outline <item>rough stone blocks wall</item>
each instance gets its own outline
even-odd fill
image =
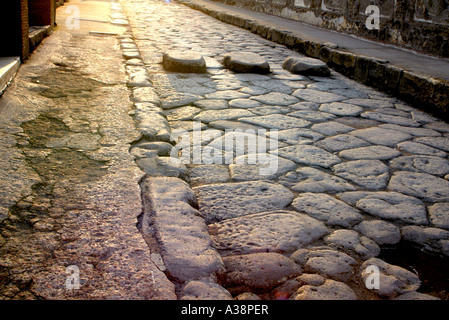
[[[280,16],[336,30],[348,32],[375,40],[379,40],[443,57],[449,57],[449,0],[214,0],[261,12]],[[369,5],[376,5],[379,9],[379,28],[369,30],[365,25],[372,12],[365,13]]]

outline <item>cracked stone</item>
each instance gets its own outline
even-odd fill
[[[362,234],[367,237],[375,241],[378,245],[391,244],[396,244],[400,241],[401,237],[401,233],[398,227],[391,223],[381,220],[370,220],[368,221],[363,221],[359,224],[354,227],[354,229]]]
[[[388,190],[395,191],[419,198],[425,201],[436,202],[442,202],[449,201],[449,181],[426,173],[400,171],[396,171],[392,176],[388,185]]]
[[[271,129],[279,129],[279,130],[295,128],[299,128],[307,126],[311,122],[304,120],[295,118],[280,114],[272,114],[268,115],[238,119],[246,123],[250,123],[251,124],[260,126]]]
[[[419,156],[404,156],[396,158],[390,161],[390,166],[392,169],[406,171],[422,172],[427,173],[438,176],[443,176],[449,172],[449,161],[445,159],[440,157],[428,156],[421,155]]]
[[[397,146],[398,150],[413,154],[418,154],[425,155],[442,157],[446,157],[447,153],[438,149],[431,147],[421,143],[410,141],[406,141],[399,143]]]
[[[387,166],[378,160],[356,160],[354,161],[350,161],[335,165],[332,169],[336,175],[351,181],[360,186],[369,190],[379,190],[385,187],[388,181],[389,177],[389,170]]]
[[[299,192],[334,193],[355,190],[355,187],[351,184],[343,179],[311,167],[306,167],[302,168],[298,168],[294,173],[291,173],[283,179],[280,179],[280,183],[285,184],[285,183],[290,184],[293,191]]]
[[[379,246],[372,240],[364,236],[360,236],[357,231],[352,230],[340,229],[335,231],[325,238],[325,243],[332,247],[343,250],[348,250],[349,252],[353,252],[365,259],[377,256],[380,252]]]
[[[256,96],[252,96],[251,99],[261,102],[261,103],[270,105],[287,106],[298,102],[300,101],[296,98],[290,95],[284,93],[278,92],[270,92],[270,93],[263,95]]]
[[[333,114],[339,116],[356,116],[360,114],[363,110],[363,108],[356,105],[346,103],[338,102],[332,102],[334,103],[326,104],[322,104],[319,109],[321,111]]]
[[[367,141],[360,139],[349,134],[341,134],[326,138],[316,143],[317,146],[322,147],[329,151],[334,152],[341,151],[347,149],[352,149],[361,147],[365,147],[371,145]]]
[[[335,155],[328,152],[320,148],[314,146],[304,145],[295,145],[297,146],[292,146],[281,148],[276,151],[278,155],[296,162],[308,165],[314,165],[322,167],[328,168],[332,166],[341,162],[340,158]]]
[[[299,144],[310,144],[325,137],[321,134],[316,132],[309,129],[301,128],[293,128],[291,129],[279,130],[275,135],[279,141],[294,145]],[[272,133],[267,131],[266,136],[270,137]]]
[[[381,218],[395,221],[396,220],[402,221],[406,223],[421,224],[427,224],[427,219],[425,206],[419,199],[396,192],[384,192],[386,191],[374,192],[357,191],[339,194],[340,199],[374,216]]]
[[[430,146],[444,151],[449,152],[449,137],[419,137],[414,140],[414,141],[425,144]]]
[[[297,211],[306,213],[310,216],[324,222],[329,225],[335,225],[345,227],[350,227],[362,221],[363,217],[358,210],[335,198],[326,194],[316,193],[303,193],[293,200],[292,205]]]
[[[389,147],[395,147],[399,143],[412,138],[409,134],[394,130],[385,129],[378,127],[374,127],[372,128],[360,129],[350,132],[350,134],[374,144],[379,145],[383,145]]]
[[[298,89],[292,93],[292,95],[302,100],[304,100],[319,103],[328,103],[341,101],[346,99],[346,97],[339,95],[331,93],[319,91],[311,89]]]
[[[344,150],[339,153],[339,157],[345,158],[351,160],[388,160],[397,156],[401,155],[401,152],[391,148],[383,146],[370,146],[364,147]]]
[[[361,114],[360,116],[366,118],[378,121],[383,122],[400,125],[416,127],[420,126],[419,122],[416,121],[412,119],[383,113],[379,112],[369,111]]]
[[[207,185],[193,188],[198,198],[199,209],[207,222],[209,223],[254,213],[283,209],[290,204],[294,197],[289,190],[282,186],[262,181],[251,181],[247,182],[227,183]]]

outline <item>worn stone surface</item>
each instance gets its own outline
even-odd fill
[[[442,202],[440,203],[436,203],[428,207],[429,219],[432,224],[438,228],[449,229],[449,203],[447,202]]]
[[[371,266],[375,266],[380,269],[379,289],[372,289],[382,296],[394,298],[401,294],[416,291],[420,286],[420,281],[417,275],[401,267],[389,264],[378,258],[371,258],[363,263],[360,267],[361,276],[364,281],[369,277],[371,273],[367,267]]]
[[[390,161],[390,167],[395,170],[411,171],[416,172],[422,172],[431,174],[437,176],[443,176],[449,173],[449,161],[443,158],[431,156],[418,155],[416,156],[408,156],[398,157]]]
[[[307,165],[313,165],[327,168],[332,166],[341,162],[339,157],[324,150],[320,148],[314,146],[304,145],[299,145],[297,146],[291,146],[283,148],[280,148],[277,152],[278,155],[296,162]]]
[[[302,214],[292,211],[274,211],[265,213],[251,214],[246,216],[229,219],[213,224],[209,225],[209,229],[216,247],[220,252],[236,254],[243,253],[266,252],[291,252],[308,244],[318,239],[329,232],[326,226],[321,222],[304,214]],[[272,235],[267,238],[267,234]]]
[[[298,89],[292,93],[292,95],[302,100],[318,103],[328,103],[341,101],[346,99],[346,97],[336,94],[310,89]]]
[[[272,154],[262,154],[245,155],[239,156],[235,158],[235,163],[228,166],[229,167],[231,178],[236,181],[261,180],[273,180],[283,174],[296,168],[296,164],[292,161]]]
[[[406,133],[394,130],[379,128],[381,127],[375,127],[373,128],[361,129],[350,132],[350,134],[374,144],[378,145],[382,145],[390,147],[394,147],[397,144],[404,141],[412,138],[412,136]]]
[[[355,294],[351,288],[342,282],[337,281],[328,279],[322,285],[318,286],[307,285],[300,287],[296,293],[290,299],[297,300],[356,300],[357,298]]]
[[[399,228],[393,224],[382,220],[369,220],[367,221],[363,221],[359,224],[354,227],[354,229],[362,234],[367,237],[373,239],[376,243],[380,245],[389,244],[397,244],[401,238],[401,234]]]
[[[203,281],[190,281],[184,286],[182,294],[181,300],[232,300],[231,294],[225,289],[219,285],[213,282]]]
[[[332,168],[336,175],[353,182],[358,185],[369,190],[379,190],[385,187],[389,179],[389,170],[387,166],[378,160],[356,160],[352,161],[349,161],[336,165]]]
[[[376,257],[380,253],[380,249],[378,245],[372,240],[364,236],[359,235],[357,231],[344,229],[340,229],[335,231],[325,238],[325,243],[334,248],[354,253],[365,259],[372,257]]]
[[[293,200],[292,205],[298,212],[304,212],[313,217],[330,225],[346,227],[349,227],[362,221],[362,217],[359,211],[341,201],[340,201],[329,195],[320,193],[303,193]]]
[[[334,193],[346,191],[355,190],[354,186],[345,180],[317,169],[309,167],[303,167],[297,169],[294,173],[292,172],[286,175],[280,180],[282,184],[290,186],[293,191],[300,192]]]
[[[283,63],[283,68],[295,74],[309,75],[324,76],[330,76],[330,71],[328,67],[325,63],[320,60],[311,58],[301,57],[288,57]]]
[[[347,149],[352,149],[371,145],[367,141],[360,139],[349,134],[340,134],[330,137],[326,138],[316,143],[317,146],[322,147],[329,151],[334,152],[341,151]]]
[[[396,157],[402,154],[395,149],[390,148],[388,147],[375,145],[375,146],[362,147],[358,148],[344,150],[339,153],[339,157],[348,159],[349,160],[388,160]]]
[[[359,192],[347,192],[339,195],[340,199],[374,216],[385,219],[394,221],[396,220],[408,223],[419,224],[427,224],[426,210],[424,204],[419,199],[396,192],[386,192],[382,191],[378,192]]]
[[[225,264],[226,270],[225,286],[230,288],[233,293],[242,293],[247,291],[258,292],[268,291],[288,279],[297,276],[302,272],[301,268],[290,259],[278,253],[256,253],[252,254],[224,257],[223,260]]]
[[[264,104],[273,105],[277,105],[286,106],[299,102],[299,100],[293,96],[280,92],[271,92],[264,95],[260,95],[251,97],[251,98]]]
[[[306,120],[299,119],[285,115],[279,114],[273,114],[269,115],[255,117],[251,117],[239,119],[243,122],[264,127],[270,129],[278,129],[280,130],[296,128],[301,128],[307,126],[310,122]]]
[[[243,182],[223,184],[218,184],[196,187],[194,189],[198,199],[199,210],[207,222],[209,223],[244,215],[280,209],[283,209],[293,201],[293,195],[289,190],[282,186],[275,184],[262,181],[250,181],[248,182]]]
[[[395,191],[419,198],[425,201],[436,202],[440,202],[449,201],[449,181],[426,173],[411,172],[403,171],[398,171],[393,174],[388,185],[389,190]]]
[[[333,102],[331,103],[327,104],[322,104],[319,108],[319,110],[324,112],[331,113],[338,116],[356,116],[360,114],[363,110],[363,108],[359,106],[347,103],[339,102]]]

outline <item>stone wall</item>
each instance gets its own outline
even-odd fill
[[[214,0],[221,2],[253,10],[300,21],[332,29],[356,34],[370,39],[383,41],[442,57],[449,57],[449,0]],[[375,5],[379,8],[379,28],[369,30],[366,25],[367,19],[372,15],[372,11],[365,13],[368,6]]]

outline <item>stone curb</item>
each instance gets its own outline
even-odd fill
[[[182,284],[183,289],[178,292],[178,299],[233,299],[228,291],[217,283],[217,277],[225,271],[223,261],[219,253],[215,249],[206,224],[202,216],[194,207],[196,203],[196,198],[192,189],[186,182],[179,178],[179,170],[170,170],[162,161],[155,161],[149,171],[145,170],[145,175],[140,184],[142,195],[143,212],[140,222],[140,230],[144,237],[155,239],[157,248],[150,248],[153,261],[173,282]],[[146,139],[160,145],[154,151],[157,155],[164,154],[171,137],[171,128],[162,107],[162,101],[155,90],[146,70],[137,45],[133,39],[131,25],[127,24],[127,33],[118,37],[126,66],[142,66],[143,69],[136,68],[140,74],[137,78],[127,69],[128,79],[127,83],[135,109],[131,115],[135,120],[137,128],[142,136],[139,140]],[[149,161],[156,157],[150,156]],[[134,149],[132,145],[130,152]]]
[[[444,119],[448,119],[449,107],[449,82],[424,75],[415,73],[390,64],[386,61],[366,56],[356,54],[336,48],[331,44],[322,44],[317,42],[304,40],[288,31],[266,26],[256,21],[222,11],[215,10],[188,0],[175,0],[178,2],[209,15],[223,22],[246,29],[267,39],[286,46],[302,54],[324,61],[334,70],[361,83],[397,97],[409,103],[415,107],[432,113]]]

